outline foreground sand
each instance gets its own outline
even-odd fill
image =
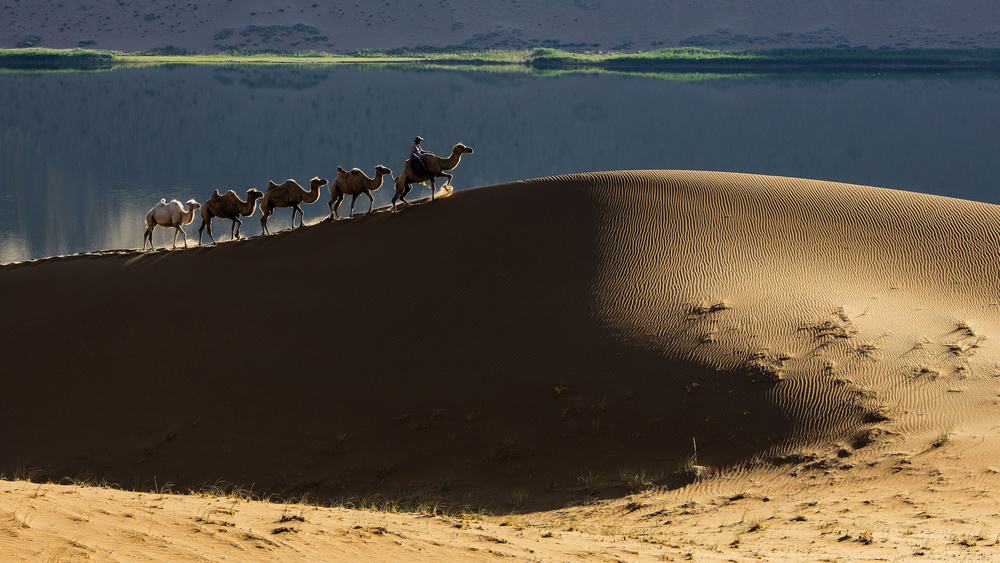
[[[992,343],[997,327],[1000,208],[984,204],[882,189],[795,179],[709,172],[634,171],[563,176],[457,192],[442,201],[215,246],[176,251],[99,253],[0,267],[4,377],[0,472],[45,481],[110,482],[131,490],[249,490],[254,496],[342,504],[381,495],[401,506],[444,505],[452,514],[524,512],[505,523],[498,518],[452,520],[317,509],[276,535],[285,506],[248,504],[214,513],[223,499],[6,482],[0,498],[14,549],[89,548],[92,557],[119,557],[99,534],[168,546],[179,559],[200,550],[245,548],[261,558],[314,545],[332,558],[367,541],[389,550],[422,549],[438,559],[454,549],[471,558],[501,551],[530,560],[603,553],[606,558],[683,557],[826,557],[989,557],[1000,528],[993,524],[1000,364]],[[78,514],[99,497],[108,497],[108,519]],[[99,531],[69,535],[73,517]],[[234,517],[217,527],[206,512]]]
[[[939,449],[915,456],[889,455],[857,464],[852,460],[824,467],[739,471],[712,476],[699,483],[673,491],[647,491],[619,499],[595,502],[553,511],[508,515],[433,514],[429,505],[416,514],[320,507],[311,504],[251,501],[235,495],[131,493],[107,488],[0,481],[0,548],[4,561],[141,561],[387,561],[685,561],[993,561],[1000,555],[1000,522],[995,491],[1000,483],[995,468],[967,464],[964,458],[985,453],[982,436],[960,436]]]

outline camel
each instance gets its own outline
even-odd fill
[[[292,220],[292,228],[295,228],[294,219],[297,212],[300,216],[300,226],[303,225],[304,214],[298,204],[303,203],[311,204],[318,200],[321,188],[328,184],[328,180],[315,177],[310,180],[311,189],[307,191],[303,188],[293,179],[289,179],[279,185],[270,180],[268,187],[260,203],[260,207],[262,215],[261,223],[264,234],[270,234],[267,228],[267,220],[275,208],[293,207]]]
[[[207,226],[209,236],[213,243],[217,243],[212,233],[211,221],[214,217],[232,219],[231,239],[240,239],[240,228],[242,224],[240,216],[252,216],[256,209],[257,199],[263,197],[263,193],[252,187],[247,193],[246,201],[240,199],[233,189],[221,196],[217,188],[201,208],[201,214],[203,221],[199,230],[199,245],[202,241],[202,234]]]
[[[439,177],[446,177],[445,187],[451,188],[452,175],[444,171],[455,169],[460,161],[463,154],[473,154],[474,150],[460,142],[454,146],[449,157],[443,159],[432,153],[427,152],[421,157],[430,175],[424,176],[418,175],[413,172],[409,160],[407,160],[402,171],[395,181],[395,194],[392,200],[393,211],[396,211],[396,200],[407,203],[404,198],[409,192],[413,183],[423,183],[427,181],[431,181],[431,200],[434,199],[435,189],[435,179]]]
[[[183,236],[184,245],[187,249],[186,238],[182,226],[191,223],[194,218],[194,213],[201,205],[192,198],[186,202],[188,209],[184,210],[181,203],[175,199],[168,202],[162,198],[147,214],[145,219],[147,227],[143,239],[143,251],[148,238],[151,250],[155,250],[152,239],[152,234],[156,225],[175,228],[172,248],[176,248],[176,240],[178,232]]]
[[[371,192],[378,190],[382,185],[384,175],[391,175],[393,171],[382,165],[375,165],[375,178],[370,178],[358,167],[346,172],[342,167],[338,166],[338,176],[330,186],[331,199],[328,205],[331,211],[330,217],[340,218],[338,209],[345,195],[352,195],[351,208],[351,217],[353,214],[356,200],[359,194],[366,194],[370,200],[369,213],[371,212],[374,200]]]

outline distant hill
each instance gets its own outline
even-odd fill
[[[36,46],[52,48],[89,48],[133,51],[168,46],[210,53],[233,48],[348,52],[356,49],[425,46],[463,46],[477,49],[555,47],[572,50],[630,51],[677,46],[698,46],[719,49],[829,47],[963,48],[1000,47],[1000,21],[995,0],[884,0],[876,3],[857,0],[758,0],[753,2],[728,0],[556,0],[538,3],[527,0],[435,0],[360,2],[314,2],[310,0],[196,0],[190,3],[167,0],[12,0],[0,7],[0,47]]]

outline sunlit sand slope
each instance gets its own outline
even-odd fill
[[[0,398],[2,471],[40,470],[50,477],[89,475],[143,489],[167,482],[193,488],[222,479],[266,492],[337,497],[369,493],[430,495],[493,503],[506,499],[557,504],[580,494],[588,475],[617,475],[622,468],[641,467],[666,480],[692,459],[707,467],[786,458],[843,443],[854,449],[891,447],[960,423],[995,421],[999,366],[992,342],[997,328],[1000,209],[989,205],[882,189],[796,179],[709,172],[642,171],[584,174],[511,183],[460,192],[439,201],[217,246],[151,253],[129,252],[59,258],[0,268],[4,391]],[[270,227],[284,226],[289,216],[279,211]]]

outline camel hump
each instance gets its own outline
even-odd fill
[[[344,168],[338,165],[337,168],[338,173],[345,173],[346,171]]]
[[[360,168],[354,167],[356,168],[352,168],[349,172],[351,174],[358,174],[362,173],[362,170]]]

